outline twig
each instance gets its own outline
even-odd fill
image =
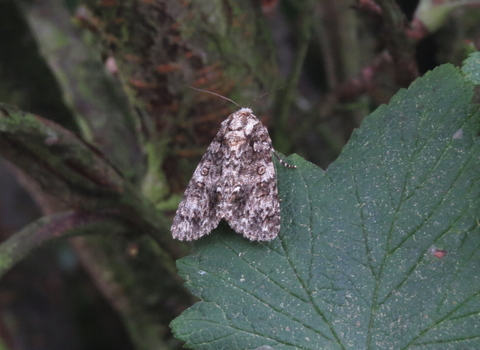
[[[64,238],[79,234],[83,234],[88,231],[93,232],[124,232],[124,226],[110,216],[99,213],[89,213],[83,212],[70,211],[56,214],[47,217],[43,217],[12,236],[0,245],[0,261],[3,261],[0,265],[0,277],[18,262],[27,256],[32,251],[48,241],[58,238]]]
[[[299,16],[298,23],[300,23],[298,35],[298,45],[297,52],[287,82],[287,87],[279,92],[279,96],[274,115],[275,131],[274,137],[276,148],[280,152],[284,153],[288,152],[289,144],[287,134],[288,136],[288,117],[293,93],[297,86],[302,70],[312,34],[312,12],[309,6],[303,6],[303,11]]]
[[[409,25],[405,16],[394,0],[375,0],[382,10],[382,17],[384,21],[384,36],[387,48],[398,68],[396,71],[396,81],[402,86],[408,86],[419,74],[417,64],[415,58],[415,42],[407,36],[407,29]]]

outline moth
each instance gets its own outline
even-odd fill
[[[228,222],[231,228],[252,241],[270,241],[278,236],[281,221],[277,182],[272,156],[275,155],[283,165],[292,168],[297,168],[281,160],[275,152],[267,129],[253,113],[250,108],[240,108],[221,123],[220,129],[203,156],[188,185],[175,215],[171,229],[173,237],[180,240],[195,240],[209,233],[224,219]],[[221,97],[213,92],[205,91]]]

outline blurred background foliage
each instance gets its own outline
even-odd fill
[[[115,213],[129,218],[129,226],[120,233],[107,229],[99,234],[42,244],[0,279],[0,349],[179,349],[182,345],[172,337],[167,324],[194,301],[175,274],[174,260],[188,252],[189,246],[169,240],[169,224],[191,174],[223,119],[236,107],[219,98],[187,89],[188,85],[217,92],[247,106],[264,92],[286,85],[254,103],[254,112],[269,128],[276,149],[284,153],[297,153],[325,169],[339,154],[354,128],[358,127],[363,118],[403,87],[407,87],[416,77],[442,63],[460,64],[468,52],[480,47],[479,1],[347,0],[177,1],[53,0],[30,1],[0,0],[0,101],[60,124],[73,143],[89,142],[94,153],[123,178],[119,181],[100,173],[95,184],[123,194],[104,198],[67,181],[64,190],[44,179],[38,187],[38,173],[7,150],[14,143],[2,143],[6,160],[0,159],[0,241],[4,241],[40,217],[73,209],[103,211],[115,207]],[[116,207],[113,202],[124,202],[124,193],[131,193],[126,205]],[[89,169],[73,169],[85,177]]]

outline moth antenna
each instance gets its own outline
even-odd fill
[[[223,99],[233,103],[240,108],[243,108],[239,104],[232,100],[226,97],[211,91],[206,90],[197,88],[190,86],[188,86],[189,88],[202,92],[208,93],[219,97]]]
[[[253,104],[266,95],[283,88],[289,85],[290,84],[285,84],[285,85],[278,87],[274,89],[268,91],[264,93],[258,97],[253,101],[251,103],[248,108],[251,108]]]

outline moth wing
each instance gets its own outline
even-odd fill
[[[267,129],[259,122],[258,126],[253,131],[248,142],[239,158],[239,162],[231,169],[223,169],[223,175],[227,178],[230,171],[236,178],[232,193],[228,196],[228,202],[229,210],[226,218],[232,228],[251,240],[266,241],[273,240],[279,233],[281,220],[276,175],[272,158],[273,149]]]
[[[217,226],[221,218],[218,214],[218,202],[220,198],[217,188],[218,181],[221,177],[222,166],[217,163],[221,160],[219,137],[222,135],[217,135],[208,148],[196,169],[187,187],[177,210],[171,229],[173,238],[181,240],[195,240],[207,234]]]

